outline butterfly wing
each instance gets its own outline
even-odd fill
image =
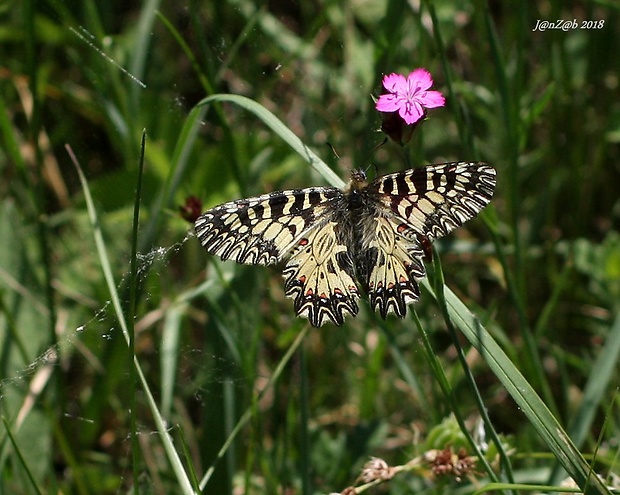
[[[488,204],[492,198],[496,182],[496,172],[492,167],[480,162],[455,162],[424,167],[384,176],[377,179],[368,186],[369,193],[382,205],[382,209],[391,212],[403,221],[419,234],[431,239],[442,237],[472,218]]]
[[[196,220],[195,227],[198,238],[207,251],[224,259],[247,264],[271,264],[288,259],[284,272],[286,296],[294,299],[295,309],[298,315],[308,318],[312,325],[320,327],[328,318],[338,325],[343,324],[345,312],[355,315],[358,310],[356,300],[359,295],[355,284],[353,264],[346,246],[344,231],[335,219],[338,209],[343,205],[343,194],[339,189],[327,187],[311,188],[276,192],[252,198],[229,202],[208,210]]]
[[[356,300],[360,295],[355,282],[355,273],[348,245],[349,238],[343,229],[343,223],[336,221],[337,211],[333,210],[329,215],[330,219],[319,227],[310,230],[307,235],[299,240],[284,270],[286,296],[294,299],[295,309],[298,315],[306,317],[313,326],[319,327],[325,322],[325,316],[338,326],[343,324],[346,312],[354,316],[359,312]]]
[[[424,255],[419,236],[431,239],[442,237],[476,215],[491,200],[496,182],[495,170],[485,164],[460,162],[429,166],[380,177],[367,186],[367,195],[374,203],[374,214],[367,217],[364,229],[374,234],[362,237],[362,248],[358,265],[358,273],[366,285],[372,308],[379,311],[383,319],[391,312],[402,318],[406,313],[406,306],[419,299],[419,289],[416,279],[424,278],[425,272],[422,260]]]
[[[358,257],[356,266],[358,277],[364,284],[370,300],[371,309],[379,312],[385,320],[388,313],[393,313],[402,318],[406,313],[406,306],[417,301],[420,295],[416,279],[422,278],[426,273],[422,262],[423,252],[418,243],[415,232],[395,217],[380,215],[366,221],[369,232],[373,232],[373,236],[368,236]]]
[[[210,253],[218,256],[224,260],[232,260],[239,263],[267,265],[281,261],[292,249],[305,232],[319,223],[326,208],[338,195],[338,188],[311,188],[276,192],[256,197],[228,202],[208,210],[195,221],[195,230],[202,245]]]

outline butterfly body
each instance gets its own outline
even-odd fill
[[[420,299],[417,279],[424,278],[422,239],[433,239],[443,236],[477,214],[491,199],[495,185],[495,169],[483,163],[458,162],[424,167],[379,177],[368,183],[362,170],[353,172],[351,180],[344,190],[332,187],[315,187],[276,192],[256,197],[229,202],[212,208],[197,219],[195,228],[202,245],[212,254],[246,264],[271,264],[287,260],[283,271],[286,295],[294,300],[296,313],[307,318],[313,326],[319,326],[329,320],[338,325],[343,324],[346,314],[357,315],[360,292],[357,281],[368,295],[371,307],[384,318],[391,312],[402,318],[406,313],[406,306]]]

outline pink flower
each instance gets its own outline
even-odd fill
[[[401,118],[409,125],[421,119],[425,113],[425,108],[434,108],[443,106],[445,102],[444,96],[438,91],[428,91],[433,83],[430,73],[426,69],[420,68],[410,73],[407,77],[394,73],[383,77],[383,85],[388,92],[380,96],[376,103],[376,109],[381,112],[398,112]]]

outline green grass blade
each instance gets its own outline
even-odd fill
[[[132,57],[130,63],[130,71],[133,76],[141,80],[143,79],[148,61],[148,54],[153,38],[152,34],[154,21],[161,0],[147,0],[143,5],[138,20],[135,35],[135,43],[132,50]],[[138,100],[141,88],[139,84],[131,85],[131,90],[133,98],[133,106],[132,110],[136,111]]]
[[[129,353],[131,357],[135,357],[135,323],[138,277],[137,249],[142,188],[142,182],[144,171],[144,157],[146,141],[146,133],[143,131],[141,142],[141,147],[136,190],[134,202],[134,209],[132,227],[131,249],[130,262],[130,278],[129,287],[130,291],[129,300],[128,316],[127,320],[129,341]],[[139,473],[139,447],[137,426],[136,375],[135,368],[129,365],[130,401],[130,422],[132,450],[132,466],[134,479],[138,479]],[[134,493],[138,494],[138,483],[134,484]]]
[[[607,494],[611,493],[597,476],[592,475],[590,467],[569,436],[520,372],[480,322],[447,286],[444,290],[449,313],[451,318],[474,347],[478,350],[494,373],[502,383],[563,467],[569,474],[587,494]],[[422,283],[430,292],[430,287],[426,278]]]
[[[431,368],[440,387],[450,405],[451,410],[463,433],[469,442],[473,452],[477,455],[487,474],[492,481],[497,481],[497,477],[494,472],[492,467],[482,453],[469,432],[464,419],[456,401],[452,388],[437,356],[432,348],[428,334],[418,317],[417,313],[414,312],[414,319],[420,333],[424,347],[426,360]],[[497,441],[497,446],[498,450],[502,448],[501,443]]]
[[[76,158],[70,149],[67,149],[76,168],[83,190],[89,216],[92,226],[96,246],[104,276],[110,293],[113,307],[124,336],[128,345],[130,340],[125,316],[121,304],[102,233],[99,218],[95,208],[88,183]],[[133,355],[133,360],[137,375],[142,386],[164,447],[183,494],[195,494],[194,490],[168,432],[168,428],[158,410],[157,405],[144,375],[137,357]]]
[[[503,483],[490,483],[473,492],[473,495],[484,494],[503,491],[506,490],[518,490],[522,492],[551,493],[559,492],[562,493],[581,493],[580,489],[556,486],[536,484],[529,484],[517,483],[513,484]]]
[[[254,399],[254,403],[249,406],[239,420],[233,429],[227,440],[218,453],[217,457],[212,464],[207,470],[200,483],[200,489],[204,491],[206,486],[213,475],[217,464],[224,456],[243,427],[248,423],[256,409],[256,404],[262,397],[267,392],[272,388],[279,378],[285,367],[301,344],[311,328],[310,325],[305,325],[304,329],[300,332],[285,354],[279,362],[276,368],[263,389]]]
[[[178,303],[173,305],[166,310],[164,318],[160,355],[161,379],[161,412],[165,417],[169,417],[172,407],[173,400],[178,367],[178,359],[179,345],[182,329],[182,323],[187,312],[187,303]]]
[[[156,15],[173,37],[187,58],[196,74],[205,92],[210,93],[214,93],[214,91],[211,83],[191,49],[178,30],[168,18],[163,13],[158,11]]]
[[[617,379],[617,366],[620,353],[620,315],[618,313],[599,355],[590,371],[589,378],[584,390],[580,406],[570,422],[567,429],[575,444],[579,447],[583,444],[592,428],[592,424],[600,403],[604,398],[611,380]],[[550,479],[550,483],[556,484],[560,481],[561,471],[556,469]]]
[[[470,368],[468,364],[464,349],[460,343],[455,327],[450,317],[446,302],[444,289],[445,283],[441,262],[436,250],[433,250],[433,263],[434,281],[436,289],[435,293],[437,297],[437,301],[441,308],[448,331],[450,335],[465,377],[478,408],[479,413],[491,439],[495,443],[506,478],[511,482],[515,481],[512,466],[509,458],[489,416],[481,395]],[[478,447],[465,428],[464,429],[464,422],[461,426],[462,431],[468,436],[472,447],[478,456],[483,462],[490,477],[493,481],[498,481],[492,469],[480,451]],[[458,408],[455,403],[452,408],[456,418],[459,419],[459,413]],[[451,396],[449,400],[454,400]]]
[[[198,107],[214,102],[229,102],[234,103],[256,115],[295,151],[311,165],[317,172],[323,176],[328,183],[336,187],[343,187],[344,183],[342,179],[329,168],[327,164],[298,138],[285,124],[266,108],[255,101],[242,96],[229,94],[216,94],[203,99],[198,103]]]
[[[150,208],[151,214],[149,219],[142,230],[139,246],[140,250],[150,249],[153,244],[161,219],[162,214],[169,205],[175,193],[182,182],[188,168],[192,164],[189,160],[191,154],[191,150],[199,133],[205,113],[205,109],[195,107],[188,115],[177,139],[176,144],[170,164],[171,173],[166,182],[154,200]]]
[[[22,454],[21,450],[15,440],[11,431],[10,426],[6,419],[3,416],[2,420],[4,424],[6,433],[23,468],[34,492],[41,495],[42,493],[38,486],[26,461],[26,458]]]
[[[601,347],[601,351],[590,372],[589,379],[585,387],[581,405],[570,424],[568,430],[576,445],[581,445],[589,432],[595,413],[608,388],[610,381],[618,378],[617,371],[617,366],[620,353],[620,314],[617,314],[606,341]]]

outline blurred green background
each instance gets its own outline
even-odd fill
[[[556,484],[566,477],[535,423],[518,408],[498,375],[465,338],[454,338],[435,298],[424,290],[414,318],[379,320],[361,300],[359,318],[309,331],[284,295],[280,268],[239,266],[213,259],[204,252],[178,211],[190,194],[201,199],[204,209],[222,202],[275,190],[326,184],[325,180],[256,115],[231,102],[198,103],[217,92],[247,96],[274,114],[344,180],[356,166],[380,175],[430,163],[482,160],[496,167],[499,183],[491,206],[478,218],[436,244],[447,286],[475,313],[606,483],[613,486],[618,468],[618,351],[620,347],[620,89],[620,8],[616,2],[450,2],[352,1],[76,2],[26,0],[0,4],[0,416],[0,493],[189,493],[188,483],[209,493],[331,493],[353,485],[371,455],[398,466],[432,449],[493,444],[487,456],[496,481]],[[445,107],[431,111],[405,151],[390,143],[375,150],[383,138],[372,97],[380,94],[382,74],[409,71],[425,66],[448,101]],[[481,460],[470,477],[435,476],[423,462],[369,493],[471,493],[494,479]],[[117,298],[135,331],[134,352],[155,402],[151,403],[136,373],[113,299]],[[510,460],[499,463],[488,428],[484,439],[474,433],[485,410]],[[132,234],[143,130],[147,133],[138,238]],[[82,167],[97,215],[94,223],[70,151]],[[539,21],[576,21],[565,29],[534,30]],[[131,276],[132,242],[137,245],[137,277]],[[482,402],[477,402],[467,372],[471,372]],[[162,440],[162,418],[174,443]],[[110,263],[112,283],[104,277],[105,259]],[[98,231],[106,256],[95,245]],[[240,432],[230,435],[244,414]]]

